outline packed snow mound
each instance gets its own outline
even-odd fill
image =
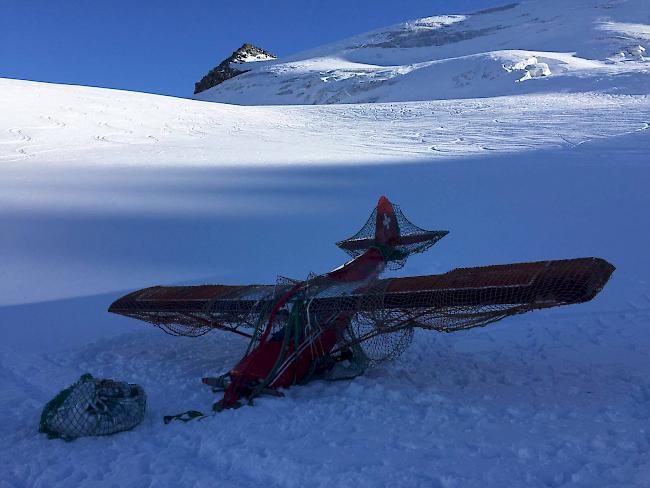
[[[551,71],[547,63],[539,62],[537,58],[533,56],[527,59],[508,65],[503,66],[506,71],[510,73],[513,72],[520,72],[524,73],[522,77],[515,81],[525,81],[532,78],[536,78],[551,75]]]
[[[609,60],[616,62],[637,61],[643,62],[650,61],[650,57],[647,57],[646,49],[640,45],[634,45],[623,48],[620,52],[615,53]]]
[[[297,54],[288,58],[269,61],[251,67],[249,71],[196,95],[201,100],[249,105],[361,103],[480,97],[538,92],[564,92],[607,91],[614,93],[645,94],[650,92],[650,70],[644,50],[650,36],[650,2],[643,0],[579,0],[568,3],[557,0],[530,0],[463,15],[445,15],[412,20]]]

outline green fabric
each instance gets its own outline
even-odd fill
[[[395,248],[388,245],[380,243],[375,240],[369,247],[373,247],[378,249],[381,253],[383,258],[388,262],[393,261],[398,261],[406,258],[409,254],[401,251]]]
[[[259,385],[255,388],[249,396],[249,404],[254,397],[259,396],[262,391],[266,388],[283,362],[284,358],[290,339],[292,326],[294,326],[297,313],[299,308],[298,303],[294,303],[288,320],[285,326],[283,340],[278,356],[270,372],[265,379],[261,381]]]
[[[41,415],[39,425],[39,432],[47,435],[48,439],[62,438],[67,441],[71,441],[71,439],[61,436],[58,432],[54,431],[48,427],[49,420],[62,405],[76,386],[82,382],[88,381],[94,379],[90,373],[87,373],[82,375],[78,381],[72,385],[58,393],[55,397],[46,404]]]

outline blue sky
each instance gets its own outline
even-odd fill
[[[286,55],[332,41],[405,20],[443,13],[462,13],[508,2],[496,0],[456,0],[452,2],[416,0],[385,1],[381,0],[298,0],[276,1],[249,0],[244,2],[204,1],[59,1],[0,0],[0,77],[107,87],[180,96],[190,96],[195,81],[244,42],[251,42],[280,56]]]

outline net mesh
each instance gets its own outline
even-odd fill
[[[146,402],[146,396],[143,389],[137,385],[105,379],[97,379],[86,373],[74,384],[61,392],[47,404],[42,412],[39,431],[46,434],[51,438],[59,438],[70,440],[84,436],[94,436],[107,435],[131,429],[141,422],[144,417]]]
[[[456,269],[444,274],[379,280],[377,275],[383,268],[394,269],[401,268],[411,254],[425,252],[449,232],[424,230],[407,219],[400,207],[382,196],[367,221],[357,233],[336,244],[358,261],[344,266],[325,275],[311,275],[303,281],[279,277],[275,284],[242,286],[208,285],[184,287],[152,287],[132,293],[115,302],[108,310],[152,323],[172,335],[200,336],[214,329],[231,331],[250,339],[247,354],[263,342],[274,340],[281,344],[272,376],[281,377],[291,361],[297,362],[307,348],[314,351],[310,358],[339,360],[350,359],[360,368],[399,357],[412,341],[415,328],[450,332],[486,325],[510,316],[530,311],[591,300],[604,286],[615,268],[602,259],[584,258]],[[271,383],[266,379],[259,384],[261,389]]]
[[[109,311],[149,322],[171,334],[197,337],[215,329],[237,333],[249,339],[249,346],[239,365],[225,375],[207,379],[209,384],[224,390],[224,398],[215,405],[216,410],[238,406],[241,397],[252,398],[269,390],[307,381],[315,375],[331,379],[349,379],[363,373],[367,367],[398,358],[412,342],[415,328],[449,332],[487,325],[509,316],[534,310],[589,301],[601,290],[615,268],[605,260],[593,258],[546,261],[456,269],[440,275],[379,279],[378,274],[384,269],[400,269],[411,254],[424,252],[449,233],[443,230],[430,231],[417,226],[407,219],[400,207],[382,197],[358,233],[336,244],[356,260],[325,275],[310,275],[304,281],[279,277],[274,285],[225,286],[211,285],[149,288],[131,293],[113,303]]]
[[[364,294],[358,295],[356,299],[357,303],[355,312],[352,316],[343,343],[349,347],[358,344],[369,365],[373,365],[382,362],[393,360],[400,356],[411,343],[414,332],[413,327],[394,327],[401,319],[399,311],[385,307],[385,296],[386,288],[389,282],[384,279],[368,287]]]
[[[247,336],[254,340],[268,324],[270,310],[279,298],[298,285],[298,290],[276,313],[271,333],[283,333],[293,312],[306,332],[315,329],[337,328],[338,342],[331,354],[341,354],[358,345],[372,364],[398,357],[412,340],[414,328],[451,332],[486,325],[510,316],[534,310],[589,301],[605,286],[614,268],[609,262],[596,258],[573,259],[455,269],[445,274],[348,282],[339,282],[323,276],[312,276],[301,282],[280,277],[275,285],[234,287],[174,287],[142,290],[124,298],[113,311],[144,320],[180,335],[196,336],[213,329],[232,330],[249,329]]]
[[[389,255],[387,255],[387,269],[395,270],[403,267],[408,257],[413,254],[424,252],[449,233],[445,230],[431,231],[426,230],[412,223],[404,214],[399,206],[393,202],[392,206],[397,223],[399,237],[396,242],[392,243]],[[337,246],[354,258],[360,256],[371,246],[386,248],[375,241],[375,231],[379,212],[375,208],[366,222],[358,232],[347,239],[337,242]]]

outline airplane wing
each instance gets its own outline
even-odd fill
[[[383,279],[360,283],[336,283],[317,277],[307,285],[301,297],[308,305],[307,312],[316,322],[325,323],[328,317],[342,313],[376,323],[369,333],[376,335],[392,332],[408,327],[418,327],[448,332],[485,325],[508,316],[534,310],[589,301],[603,288],[615,269],[611,264],[600,258],[579,258],[467,268],[457,268],[445,274]],[[277,297],[285,293],[293,284],[280,285],[248,285],[244,286],[216,285],[153,287],[136,291],[116,300],[108,311],[149,322],[174,335],[199,336],[213,329],[220,329],[251,337],[244,329],[254,329]]]
[[[380,307],[376,306],[368,293],[368,306],[358,305],[357,309],[367,322],[376,316],[375,321],[381,325],[380,330],[368,332],[374,335],[398,330],[407,327],[417,327],[445,332],[450,332],[489,324],[509,316],[535,310],[590,301],[595,297],[606,284],[614,270],[614,266],[601,258],[580,258],[565,260],[557,260],[454,269],[446,274],[400,278],[384,280],[382,302]]]
[[[275,285],[200,285],[196,286],[156,286],[136,291],[117,299],[107,311],[152,323],[171,335],[200,336],[213,329],[221,329],[251,338],[250,334],[239,329],[254,328],[264,306],[270,303],[278,290]]]

